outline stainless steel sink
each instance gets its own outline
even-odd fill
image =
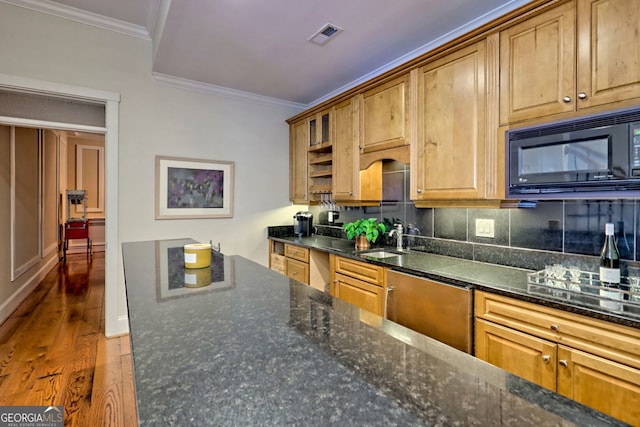
[[[391,251],[381,249],[383,250],[378,250],[363,252],[362,255],[366,257],[369,257],[381,259],[393,257],[397,257],[403,254],[400,253]]]

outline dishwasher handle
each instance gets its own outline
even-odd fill
[[[384,304],[384,309],[383,311],[385,320],[386,319],[388,319],[388,305],[389,295],[394,289],[394,287],[392,286],[387,285],[386,290]]]

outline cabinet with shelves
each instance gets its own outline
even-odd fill
[[[331,276],[330,291],[331,295],[377,315],[383,316],[384,293],[385,289],[384,285],[385,269],[386,268],[351,259],[331,254],[330,267]]]
[[[586,108],[606,105],[608,109],[629,105],[640,97],[640,59],[638,22],[640,22],[640,3],[623,0],[575,0],[558,5],[502,31],[500,35],[500,123],[506,124],[564,113],[570,113]]]
[[[312,204],[316,204],[328,198],[332,190],[332,183],[333,171],[332,166],[333,158],[332,154],[333,136],[334,132],[333,127],[333,108],[329,108],[309,117],[307,120],[309,133],[308,152],[308,201]]]
[[[309,146],[308,155],[308,181],[309,203],[317,203],[322,201],[324,196],[331,193],[332,189],[333,166],[332,145],[326,143]]]
[[[637,329],[526,302],[483,292],[476,292],[475,306],[476,326],[475,354],[479,358],[593,408],[636,426],[640,423],[640,333]]]
[[[313,147],[317,145],[331,145],[332,135],[331,133],[332,129],[332,109],[327,109],[308,118],[309,140],[309,147]]]

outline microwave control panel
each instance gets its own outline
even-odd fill
[[[631,160],[632,176],[640,176],[640,122],[635,122],[630,124],[630,129],[632,141],[631,146]]]

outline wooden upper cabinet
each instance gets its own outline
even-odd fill
[[[576,53],[575,6],[574,2],[568,2],[500,32],[500,122],[504,124],[554,114],[573,111],[576,85],[575,61]]]
[[[563,113],[570,113],[586,108],[631,100],[640,97],[640,30],[640,3],[623,0],[577,0],[562,4],[500,32],[500,123],[505,124]]]
[[[362,205],[366,204],[379,203],[382,199],[382,162],[377,162],[364,170],[360,170],[360,158],[358,145],[359,139],[359,104],[356,97],[335,106],[334,115],[333,162],[333,199],[342,204],[358,203]]]
[[[640,97],[640,2],[624,0],[578,0],[578,108],[607,104]],[[580,99],[580,92],[585,94],[584,99]]]
[[[418,69],[418,95],[417,142],[412,146],[411,165],[411,198],[415,201],[427,200],[480,199],[486,196],[485,188],[486,106],[487,91],[486,78],[486,42],[482,41],[426,65]]]
[[[308,154],[308,142],[309,136],[307,119],[303,119],[290,125],[290,200],[294,203],[306,203],[308,200],[308,162],[307,158]]]
[[[356,187],[358,180],[359,164],[357,131],[358,132],[358,124],[357,115],[355,111],[355,99],[352,98],[335,106],[334,115],[333,169],[333,174],[332,191],[334,200],[339,201],[347,201],[356,199]]]
[[[331,132],[332,110],[328,109],[318,113],[308,119],[309,135],[309,146],[312,147],[318,145],[331,145],[332,136]]]
[[[409,73],[401,76],[360,94],[361,106],[360,152],[365,153],[403,146],[409,144]]]

